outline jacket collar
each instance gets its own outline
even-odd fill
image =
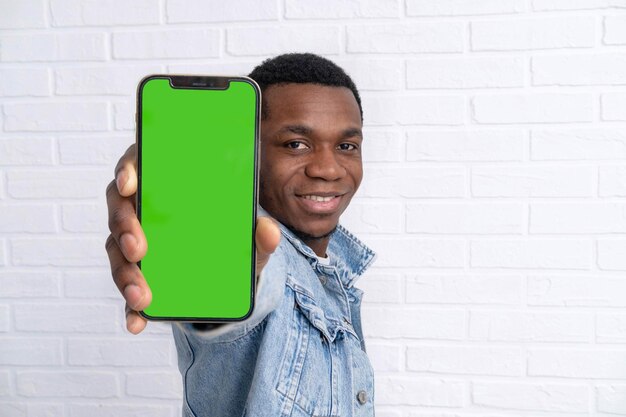
[[[331,259],[331,267],[335,266],[340,271],[344,271],[340,275],[343,284],[346,288],[350,288],[371,265],[376,258],[376,254],[368,247],[341,225],[339,225],[331,237],[327,251]],[[318,267],[327,268],[326,266],[319,264],[318,258],[314,251],[299,239],[292,231],[282,224],[274,219],[280,227],[281,233],[291,244],[294,248],[304,256],[314,269]],[[257,213],[258,216],[262,216],[273,217],[265,210],[259,206]]]

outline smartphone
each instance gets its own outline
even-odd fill
[[[251,314],[254,306],[255,278],[255,249],[254,230],[257,204],[260,89],[251,78],[236,76],[150,75],[141,80],[137,93],[137,167],[138,171],[137,214],[147,238],[148,250],[139,265],[152,292],[152,303],[141,314],[148,319],[206,322],[226,322],[243,320]]]

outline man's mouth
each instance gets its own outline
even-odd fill
[[[316,195],[303,195],[305,196],[300,196],[302,197],[309,200],[321,202],[329,202],[329,201],[338,196],[331,196],[327,197]]]
[[[341,201],[342,194],[338,193],[319,193],[317,194],[309,194],[297,195],[299,201],[306,211],[318,214],[329,214],[337,210]]]

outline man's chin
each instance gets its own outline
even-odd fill
[[[328,228],[324,231],[307,231],[301,230],[291,225],[285,225],[293,234],[303,241],[313,241],[326,239],[330,237],[337,229],[337,225],[330,228]]]

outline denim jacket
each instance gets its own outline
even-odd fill
[[[246,321],[224,325],[211,330],[198,330],[192,323],[176,323],[172,325],[178,354],[178,364],[184,384],[183,417],[226,417],[247,416],[251,417],[308,416],[325,417],[374,416],[374,390],[373,371],[366,354],[361,326],[360,307],[362,291],[354,287],[354,283],[375,258],[375,254],[340,225],[332,236],[327,252],[332,262],[327,266],[319,262],[314,252],[281,224],[282,241],[259,277],[254,312]]]

